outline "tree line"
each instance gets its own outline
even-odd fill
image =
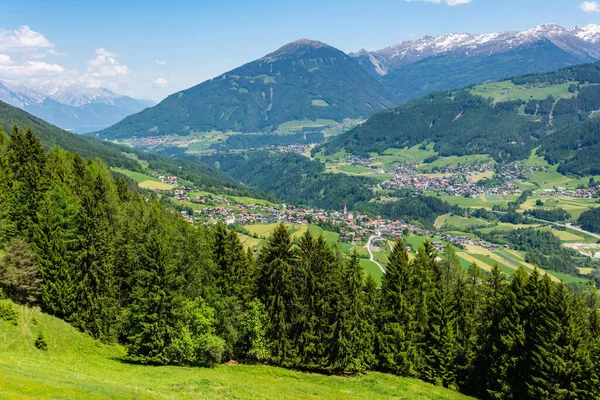
[[[308,232],[296,241],[281,223],[256,255],[244,249],[236,233],[223,227],[193,227],[157,198],[141,195],[120,178],[114,179],[100,160],[86,160],[57,148],[45,153],[35,134],[14,128],[11,135],[0,134],[0,242],[6,252],[0,263],[0,286],[14,301],[37,306],[103,341],[121,343],[127,348],[129,361],[153,364],[211,365],[227,358],[306,370],[334,373],[354,373],[374,369],[421,379],[483,398],[591,398],[600,396],[600,298],[593,288],[571,291],[535,270],[529,275],[521,268],[509,281],[497,267],[485,274],[475,265],[464,268],[450,246],[441,255],[426,241],[412,261],[402,240],[394,245],[380,287],[370,275],[365,276],[356,253],[347,256]]]

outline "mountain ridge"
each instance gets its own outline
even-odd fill
[[[341,121],[347,118],[368,117],[378,110],[394,105],[391,96],[380,83],[364,71],[345,53],[322,42],[302,39],[284,45],[275,51],[221,75],[169,96],[156,106],[129,117],[115,125],[98,133],[101,138],[118,138],[168,135],[172,134],[187,135],[192,132],[217,130],[247,133],[273,131],[280,125],[288,121],[327,119]]]
[[[562,48],[571,52],[575,46],[582,48],[590,58],[600,59],[600,25],[591,24],[581,28],[576,26],[566,29],[556,24],[550,23],[545,23],[524,31],[513,31],[495,32],[486,34],[452,33],[433,36],[425,36],[414,40],[404,41],[386,47],[382,49],[369,52],[363,49],[356,53],[350,53],[350,57],[359,57],[369,53],[388,65],[391,69],[435,55],[450,52],[465,51],[467,55],[473,55],[482,52],[505,52],[516,47],[532,43],[544,38],[549,39]],[[570,43],[567,39],[575,40],[575,38],[581,42]]]

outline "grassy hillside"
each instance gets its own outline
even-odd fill
[[[63,321],[28,308],[13,306],[19,312],[18,327],[0,319],[0,397],[5,399],[32,398],[140,399],[168,398],[253,399],[277,398],[282,399],[313,399],[318,398],[341,399],[468,399],[461,394],[415,380],[374,372],[352,377],[330,376],[297,372],[268,366],[221,365],[211,369],[178,367],[156,367],[130,364],[120,361],[126,351],[121,347],[102,344],[79,332]],[[41,331],[44,335],[48,345],[48,351],[37,350],[33,343]]]

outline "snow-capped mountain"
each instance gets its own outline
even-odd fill
[[[37,88],[37,91],[52,99],[61,103],[77,107],[89,104],[103,104],[130,109],[135,109],[139,110],[140,105],[147,107],[155,104],[146,100],[135,99],[128,96],[117,94],[105,88],[92,88],[67,82],[56,82],[43,85]]]
[[[46,96],[22,85],[13,85],[9,83],[0,81],[0,100],[19,108],[23,108],[27,106],[33,106],[42,104]]]
[[[22,85],[16,85],[0,81],[0,100],[29,112],[61,128],[79,133],[86,133],[102,129],[115,123],[129,115],[140,111],[147,107],[152,106],[152,102],[145,100],[140,100],[117,94],[105,88],[89,88],[69,83],[59,82],[42,86],[36,89],[32,89]]]
[[[574,27],[567,29],[555,24],[546,23],[524,31],[510,31],[485,34],[453,33],[436,36],[426,36],[415,40],[402,42],[373,52],[363,50],[350,55],[368,72],[379,79],[394,96],[396,101],[400,103],[437,90],[450,90],[494,80],[500,80],[520,75],[539,72],[546,72],[577,64],[592,62],[600,59],[600,26],[592,24],[584,27]]]
[[[442,54],[461,54],[465,56],[471,56],[484,54],[489,55],[507,52],[546,39],[564,51],[581,57],[583,62],[586,58],[590,61],[600,59],[600,25],[592,24],[581,28],[577,27],[566,29],[558,25],[550,23],[546,23],[525,31],[518,31],[500,32],[485,34],[456,33],[439,35],[434,37],[427,36],[411,41],[402,42],[377,51],[369,52],[363,50],[350,55],[361,59],[361,64],[365,65],[365,57],[375,58],[377,65],[371,61],[373,65],[370,69],[380,75],[384,75],[391,70],[430,57]]]

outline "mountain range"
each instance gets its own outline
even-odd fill
[[[374,52],[362,51],[348,55],[324,43],[305,39],[290,43],[261,58],[186,90],[173,94],[156,106],[130,116],[115,125],[96,134],[99,138],[118,139],[176,134],[181,135],[212,130],[248,133],[270,133],[288,121],[326,119],[341,121],[347,118],[367,118],[380,110],[440,90],[452,90],[489,81],[499,80],[531,73],[551,71],[600,59],[600,26],[596,25],[566,29],[554,24],[546,23],[525,31],[501,32],[486,34],[448,34],[403,42]]]
[[[105,88],[90,88],[66,82],[57,82],[44,85],[34,89],[21,85],[16,85],[0,81],[0,100],[31,113],[61,128],[78,133],[85,133],[102,129],[114,124],[129,115],[140,111],[155,104],[151,101],[137,99],[117,94]]]
[[[393,93],[395,102],[401,103],[421,96],[436,90],[451,90],[492,80],[498,80],[520,75],[537,72],[547,72],[572,65],[590,62],[600,59],[600,26],[592,24],[582,28],[574,27],[567,29],[555,24],[546,23],[524,31],[497,32],[486,34],[446,34],[433,37],[427,36],[416,40],[403,42],[372,52],[362,50],[357,53],[350,54],[367,72],[379,78],[386,88]]]

